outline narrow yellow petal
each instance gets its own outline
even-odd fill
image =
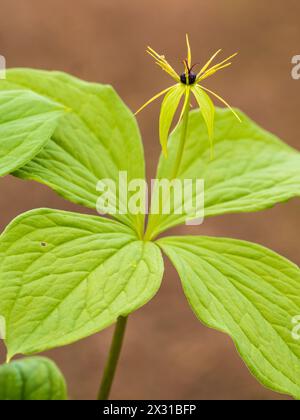
[[[238,54],[239,53],[235,53],[221,62],[217,64],[203,72],[201,70],[199,74],[198,72],[197,81],[198,82],[212,75],[218,71],[232,64],[227,62]]]
[[[160,68],[171,76],[176,82],[180,82],[180,78],[177,74],[172,68],[170,65],[169,67],[164,63],[156,61],[156,63]]]
[[[221,62],[208,69],[207,72],[210,72],[216,69],[219,70],[222,66],[223,68],[223,65],[233,58],[239,54],[237,53],[236,53],[232,55],[227,58]]]
[[[188,34],[186,34],[187,51],[187,59],[188,67],[191,68],[192,59],[191,54],[191,48],[190,46]]]
[[[189,70],[187,60],[183,60],[184,67],[185,71],[184,71],[186,79],[186,83],[188,86],[189,74]]]
[[[206,70],[208,71],[206,72],[197,79],[197,82],[199,82],[206,79],[207,78],[211,76],[220,70],[230,66],[232,65],[231,61],[230,63],[225,64],[222,66],[218,68]]]
[[[203,67],[200,71],[197,76],[197,78],[206,71],[209,66],[211,63],[215,58],[222,50],[220,49],[214,54],[213,55]]]
[[[203,86],[199,85],[200,87],[217,98],[219,100],[227,107],[230,109],[230,110],[238,120],[239,122],[243,122],[242,121],[238,115],[234,110],[224,99],[214,92]]]
[[[154,50],[154,49],[149,46],[147,48],[147,52],[155,58],[158,59],[163,59],[164,57],[165,56],[161,55]]]
[[[153,97],[148,101],[140,108],[135,112],[135,116],[136,115],[140,112],[150,104],[161,96],[168,92],[168,91],[174,87],[174,85],[162,91]]]
[[[164,55],[160,55],[154,50],[150,47],[148,47],[146,51],[155,61],[157,65],[158,65],[166,72],[177,82],[181,81],[180,80],[180,78],[176,72],[170,64],[169,64]]]
[[[233,54],[221,62],[210,68],[209,70],[211,70],[217,67],[222,66],[222,65],[238,55],[238,53],[235,53]]]
[[[165,63],[163,58],[160,58],[162,57],[156,54],[158,53],[152,52],[152,51],[149,47],[146,52],[153,58],[154,58],[155,62],[161,64]]]

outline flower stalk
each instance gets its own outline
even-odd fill
[[[187,98],[187,105],[184,109],[184,112],[182,118],[182,128],[181,133],[180,140],[175,161],[174,169],[173,171],[172,180],[176,178],[179,172],[182,160],[182,156],[183,156],[186,139],[188,127],[189,114],[190,108],[190,91],[188,91]]]
[[[108,400],[115,375],[117,366],[119,359],[124,337],[128,318],[122,316],[118,318],[115,329],[111,346],[107,361],[105,367],[98,395],[98,400]]]

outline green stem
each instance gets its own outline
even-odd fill
[[[172,178],[171,177],[172,180],[176,178],[180,168],[181,163],[184,150],[187,132],[189,115],[190,109],[190,90],[187,95],[188,95],[187,100],[187,105],[184,111],[183,117],[182,120],[182,129],[181,133],[180,140],[177,152]]]
[[[121,350],[125,332],[127,321],[127,317],[119,317],[117,321],[112,342],[108,358],[105,367],[103,376],[98,395],[98,400],[108,400],[113,381],[115,374]]]

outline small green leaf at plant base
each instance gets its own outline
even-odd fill
[[[145,168],[143,148],[138,127],[134,115],[124,104],[111,86],[86,82],[61,72],[56,72],[26,69],[12,69],[7,71],[6,80],[1,81],[0,89],[13,89],[18,88],[36,92],[61,104],[70,110],[62,120],[51,140],[37,157],[15,174],[21,178],[34,180],[45,184],[70,201],[95,209],[100,194],[96,188],[99,180],[108,179],[113,180],[116,184],[118,194],[119,188],[119,171],[127,171],[128,180],[145,178]],[[118,210],[114,217],[142,233],[144,223],[144,215],[122,214]],[[128,193],[128,200],[133,193]]]
[[[228,213],[251,212],[262,210],[300,195],[300,153],[282,142],[277,137],[261,128],[239,111],[236,112],[243,122],[239,122],[230,110],[217,108],[216,113],[214,133],[214,160],[211,159],[206,127],[198,109],[190,113],[186,143],[177,177],[181,180],[188,179],[204,179],[205,185],[205,216],[209,217]],[[172,208],[171,214],[150,215],[148,229],[149,237],[155,237],[159,234],[176,225],[186,223],[186,214],[176,214],[177,209],[171,201]],[[180,124],[169,138],[168,159],[161,157],[156,178],[161,179],[172,179],[173,168],[180,137]]]
[[[160,250],[156,244],[138,240],[133,230],[117,222],[99,217],[45,209],[40,209],[23,214],[13,221],[0,237],[0,289],[1,293],[0,306],[0,314],[6,318],[6,343],[9,359],[17,353],[30,354],[68,344],[93,334],[115,323],[119,316],[126,316],[148,302],[156,293],[160,286],[163,273],[163,263]]]
[[[22,359],[0,366],[0,400],[67,400],[67,390],[65,380],[62,374],[53,361],[43,357],[31,357],[33,358]]]
[[[14,89],[9,91],[0,91],[0,176],[6,175],[14,171],[28,163],[31,159],[35,157],[50,139],[56,128],[60,119],[64,113],[63,107],[56,103],[46,98],[29,91],[19,90]]]
[[[239,352],[253,374],[266,386],[276,391],[291,395],[298,399],[300,398],[300,344],[293,336],[293,319],[300,315],[300,270],[297,266],[275,253],[261,246],[237,240],[208,237],[174,237],[158,240],[159,244],[172,261],[180,276],[187,299],[198,318],[208,326],[229,334],[235,342]]]

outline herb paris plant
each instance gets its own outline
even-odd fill
[[[117,332],[99,395],[102,399],[108,396],[120,349],[127,316],[150,300],[159,289],[164,269],[161,250],[170,258],[179,273],[185,294],[196,316],[207,325],[229,334],[234,341],[242,358],[255,376],[269,388],[300,398],[300,347],[291,334],[291,320],[300,313],[300,270],[296,265],[262,246],[232,239],[201,237],[157,237],[171,227],[181,224],[186,220],[173,206],[169,215],[161,214],[151,215],[145,230],[145,215],[128,213],[114,215],[115,220],[76,213],[45,209],[34,210],[17,217],[5,230],[0,239],[0,315],[6,319],[6,341],[8,360],[17,354],[32,354],[74,342],[117,322]],[[0,81],[0,172],[41,182],[72,202],[96,209],[98,180],[105,178],[116,180],[120,171],[126,171],[129,179],[146,178],[143,149],[136,120],[111,87],[82,81],[63,73],[24,69],[16,69],[7,71],[7,79]],[[259,211],[300,195],[300,154],[258,126],[238,110],[233,110],[242,123],[237,121],[231,110],[214,109],[214,159],[210,159],[211,151],[207,130],[208,121],[197,109],[191,112],[185,107],[183,119],[170,136],[168,143],[168,157],[161,155],[156,178],[196,179],[200,177],[205,179],[205,217],[228,213]],[[186,72],[192,70],[188,54]],[[169,119],[164,133],[168,132],[171,124]],[[188,80],[180,82],[185,90]],[[162,143],[166,152],[166,137]],[[201,102],[202,114],[206,106]]]

